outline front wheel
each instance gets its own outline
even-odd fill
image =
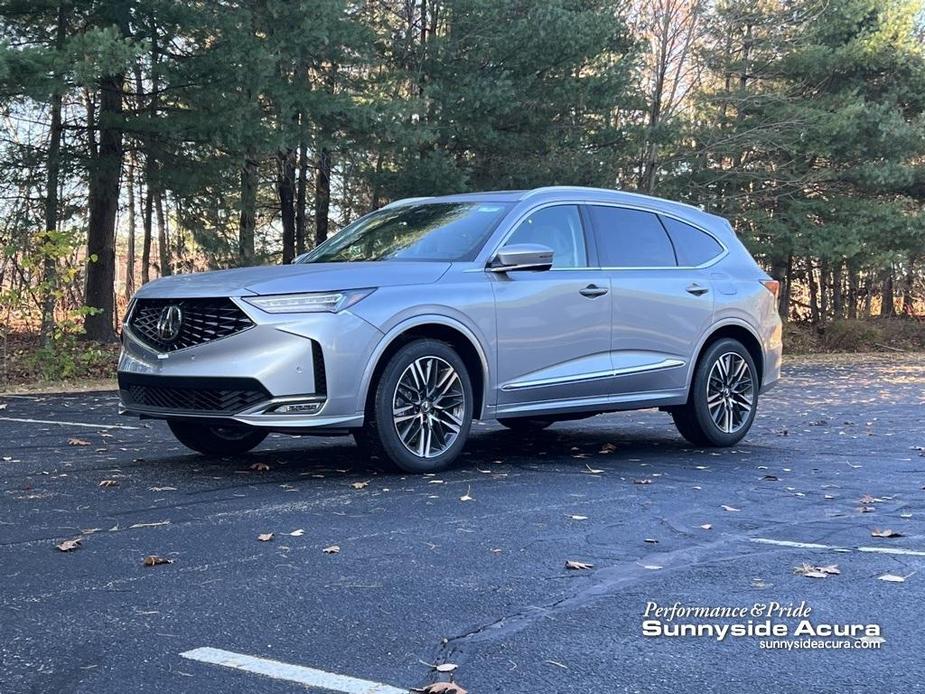
[[[177,440],[188,448],[206,455],[219,456],[235,455],[249,451],[261,443],[267,437],[267,432],[255,428],[240,426],[230,426],[203,424],[195,422],[176,420],[169,420],[168,425]]]
[[[463,360],[449,344],[437,340],[421,339],[406,344],[390,358],[376,384],[372,403],[362,432],[357,432],[356,439],[368,452],[381,453],[404,471],[417,473],[443,470],[450,466],[462,451],[468,436],[473,414],[473,398],[470,378]]]
[[[696,367],[687,404],[671,410],[676,427],[684,438],[695,445],[725,447],[736,445],[750,429],[756,415],[759,386],[756,367],[748,350],[737,340],[726,338],[717,341],[706,350]]]

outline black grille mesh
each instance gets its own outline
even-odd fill
[[[204,343],[242,331],[254,325],[244,312],[228,298],[205,298],[203,299],[138,299],[132,313],[129,324],[134,333],[144,342],[160,351],[172,351]],[[178,306],[182,313],[182,321],[179,335],[173,341],[165,341],[158,336],[158,323],[164,308],[172,305]]]
[[[174,385],[162,376],[153,381],[146,378],[120,375],[120,388],[123,392],[126,405],[133,405],[149,409],[167,410],[173,412],[190,412],[224,414],[234,414],[260,403],[270,398],[269,394],[256,380],[243,378],[215,379],[203,379],[203,383],[195,383],[187,385]]]

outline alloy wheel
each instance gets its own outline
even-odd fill
[[[462,427],[465,410],[465,395],[461,379],[453,366],[443,359],[435,356],[425,356],[416,359],[407,366],[399,379],[394,392],[392,406],[393,423],[402,443],[408,451],[421,458],[437,457],[449,448],[457,438]]]
[[[747,361],[737,352],[726,352],[718,357],[711,368],[707,382],[707,405],[712,421],[720,431],[729,434],[734,433],[743,427],[748,422],[754,403],[754,384],[751,369]]]

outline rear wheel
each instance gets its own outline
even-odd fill
[[[522,417],[516,418],[504,418],[497,420],[501,425],[513,431],[526,433],[540,431],[549,427],[555,421],[548,419],[538,419]]]
[[[187,421],[172,420],[167,423],[177,440],[188,448],[207,455],[224,456],[245,453],[258,445],[268,436],[267,432],[252,427],[215,425]]]
[[[358,444],[368,452],[382,454],[406,472],[429,472],[447,469],[461,453],[469,433],[473,412],[473,400],[471,382],[463,360],[450,345],[437,340],[421,339],[409,343],[401,348],[390,358],[376,384],[372,403],[362,430],[354,434]]]
[[[734,445],[740,441],[750,429],[756,415],[759,386],[754,362],[748,350],[737,340],[724,338],[711,345],[702,356],[695,371],[687,404],[672,410],[672,416],[678,430],[684,438],[695,445],[725,447]]]

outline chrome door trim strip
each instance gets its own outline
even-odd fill
[[[665,359],[657,363],[604,371],[560,377],[508,383],[502,386],[501,390],[506,392],[531,388],[554,386],[575,383],[611,378],[684,366],[686,362],[676,359]]]

